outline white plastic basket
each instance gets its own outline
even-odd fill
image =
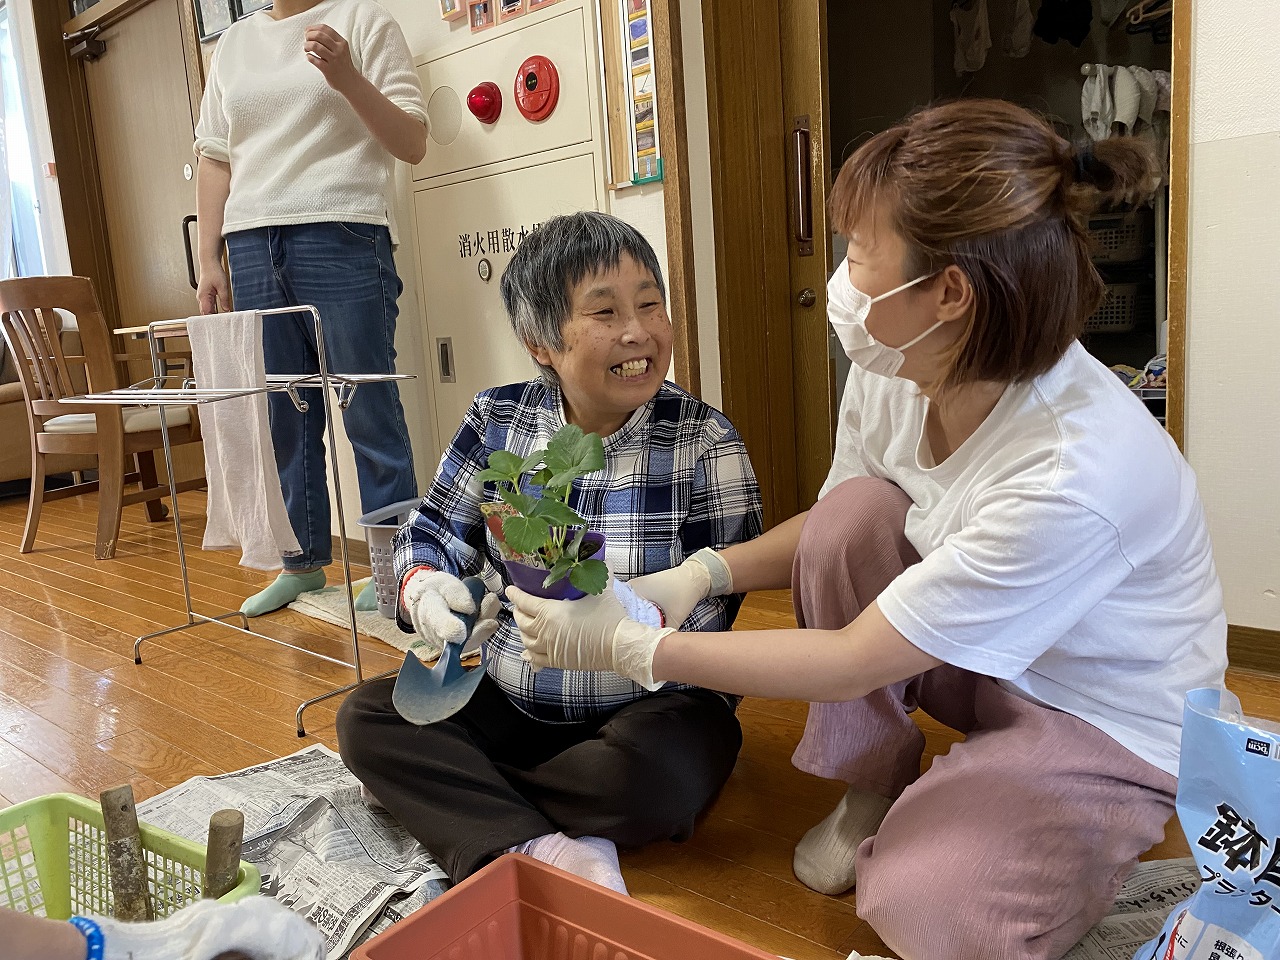
[[[1095,263],[1109,264],[1133,262],[1143,259],[1146,255],[1149,238],[1147,210],[1140,209],[1123,213],[1096,214],[1089,219],[1088,227],[1092,243],[1092,257]]]
[[[370,555],[372,575],[379,613],[388,618],[395,618],[399,592],[399,584],[395,575],[392,538],[421,500],[416,499],[400,502],[366,514],[357,521],[364,530]]]
[[[1085,333],[1123,333],[1132,331],[1135,326],[1138,308],[1140,284],[1134,283],[1106,284],[1106,297],[1096,312],[1085,322]]]

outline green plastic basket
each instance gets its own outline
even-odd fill
[[[71,794],[53,794],[24,802],[0,811],[0,907],[63,920],[75,915],[111,916],[113,907],[107,864],[104,822],[99,803]],[[205,852],[203,846],[142,822],[140,829],[146,862],[154,917],[162,918],[200,898]],[[259,892],[261,879],[258,869],[241,860],[237,886],[220,900],[228,903]]]

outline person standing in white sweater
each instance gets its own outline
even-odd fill
[[[194,143],[198,157],[199,309],[206,314],[235,308],[257,310],[311,303],[321,312],[328,364],[334,372],[393,373],[397,299],[402,287],[394,265],[390,193],[397,159],[416,165],[425,156],[428,118],[407,43],[393,17],[374,0],[276,0],[275,6],[233,24],[220,39],[212,60]],[[324,406],[314,389],[305,413],[299,413],[285,394],[269,395],[271,433],[285,501],[302,553],[283,558],[284,572],[264,590],[247,599],[241,610],[253,617],[285,606],[303,592],[324,586],[324,567],[332,562],[330,516],[324,458]],[[363,511],[418,497],[407,426],[394,383],[361,385],[343,419],[354,450]],[[309,316],[271,318],[262,328],[267,373],[301,373],[317,371],[317,345]],[[224,242],[231,276],[223,267]]]

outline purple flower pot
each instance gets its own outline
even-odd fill
[[[504,566],[512,584],[528,594],[546,599],[561,600],[577,600],[587,595],[573,586],[568,576],[547,587],[543,586],[548,570],[512,561],[504,561]],[[595,545],[596,549],[587,553],[587,558],[603,559],[605,535],[589,531],[584,537],[581,549],[586,551],[591,545]]]

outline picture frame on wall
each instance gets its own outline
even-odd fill
[[[662,180],[664,174],[658,120],[659,110],[655,89],[652,21],[650,0],[601,0],[599,8],[601,19],[601,61],[603,66],[608,136],[608,185],[610,190],[620,190]]]
[[[527,0],[527,9],[531,11],[548,6],[559,1],[557,0]]]
[[[254,13],[272,6],[272,0],[231,0],[234,10],[234,14],[236,21]]]
[[[498,22],[503,23],[523,15],[526,13],[526,0],[497,0],[498,6]]]
[[[495,23],[495,7],[498,0],[468,0],[467,8],[468,14],[468,22],[472,33],[478,32],[491,28]]]
[[[623,19],[621,43],[630,79],[626,89],[627,136],[629,152],[628,164],[633,185],[662,180],[663,173],[657,123],[657,112],[653,68],[653,38],[648,0],[623,0],[619,18]]]
[[[439,0],[441,20],[452,21],[466,16],[467,12],[464,0]]]
[[[237,0],[193,0],[197,23],[198,34],[201,41],[207,41],[219,36],[237,19],[232,4]]]

